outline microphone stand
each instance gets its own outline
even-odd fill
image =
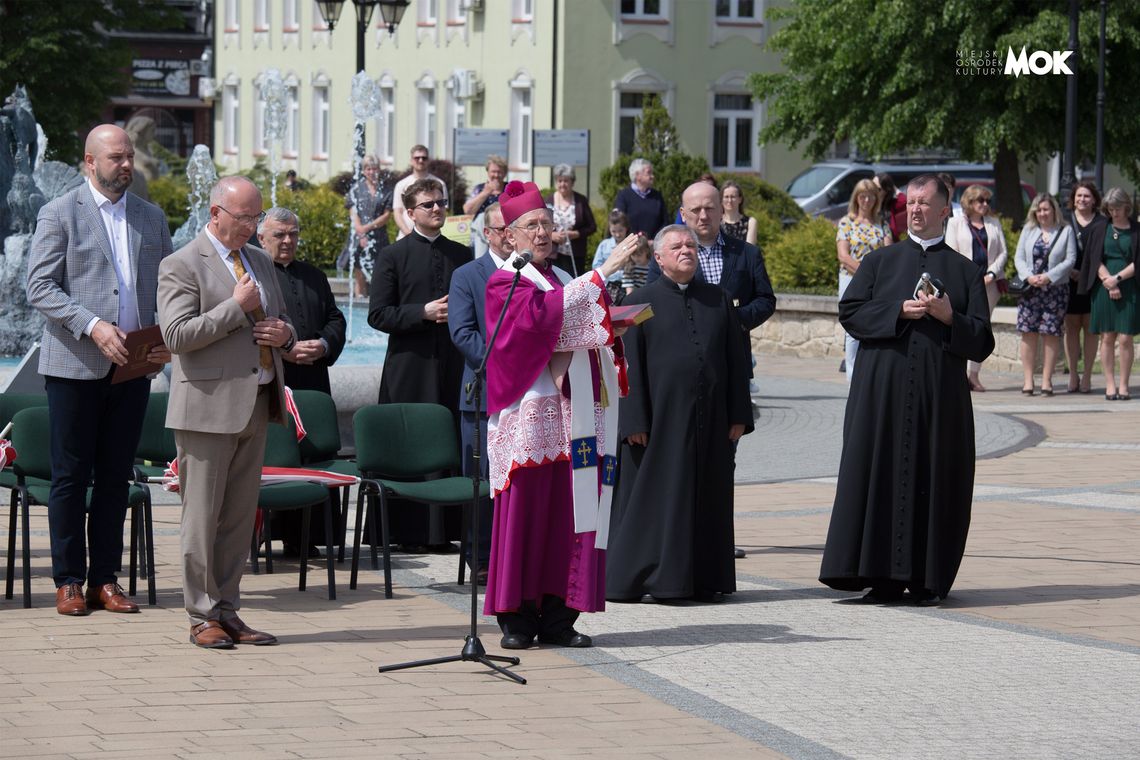
[[[481,411],[482,391],[485,381],[487,362],[520,278],[522,266],[527,263],[525,259],[515,272],[510,288],[494,329],[486,344],[484,354],[473,381],[466,386],[465,391],[475,410],[476,429],[472,444],[472,497],[470,506],[472,539],[471,555],[474,560],[473,565],[478,563],[480,544],[479,514],[480,488],[482,480],[481,452],[483,411]],[[471,589],[470,610],[470,630],[460,653],[456,655],[382,666],[377,669],[380,673],[398,670],[454,662],[477,662],[524,685],[528,682],[525,678],[495,663],[500,662],[517,665],[521,662],[517,656],[488,655],[477,633],[478,615],[478,583],[473,572],[470,582]]]

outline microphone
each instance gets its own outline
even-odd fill
[[[516,257],[512,262],[512,266],[517,270],[520,270],[533,260],[533,252],[530,250],[525,250],[518,253]]]

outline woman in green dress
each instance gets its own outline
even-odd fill
[[[1140,332],[1140,308],[1135,278],[1140,257],[1140,225],[1133,218],[1133,207],[1128,194],[1119,188],[1111,188],[1105,194],[1102,207],[1111,222],[1090,232],[1079,280],[1079,292],[1089,294],[1091,298],[1091,332],[1101,335],[1100,357],[1105,380],[1106,400],[1130,400],[1129,377],[1134,356],[1133,336]],[[1120,356],[1119,379],[1116,374],[1116,353]]]

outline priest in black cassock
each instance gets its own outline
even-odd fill
[[[449,408],[456,419],[464,360],[450,339],[448,327],[448,294],[453,271],[472,260],[471,249],[442,235],[447,202],[439,183],[432,179],[414,181],[403,193],[405,212],[414,224],[412,233],[381,250],[374,265],[368,319],[370,327],[389,334],[379,393],[378,403],[435,403]],[[461,517],[459,509],[427,508],[390,502],[390,540],[409,549],[427,547],[450,550],[449,541],[459,538]]]
[[[629,394],[620,404],[619,435],[622,440],[618,483],[611,514],[606,573],[606,598],[647,601],[687,598],[716,602],[735,591],[733,515],[733,444],[753,427],[748,381],[750,364],[735,310],[723,288],[694,278],[698,266],[696,235],[682,224],[663,227],[654,240],[655,257],[663,276],[630,295],[623,304],[651,303],[654,316],[624,336],[628,366]]]
[[[299,219],[290,209],[275,207],[269,210],[258,227],[259,244],[272,256],[288,315],[297,331],[297,342],[292,350],[283,354],[284,381],[292,390],[317,390],[331,395],[328,367],[334,364],[346,344],[346,318],[336,304],[327,276],[317,267],[295,259],[299,235]]]
[[[922,606],[940,604],[952,588],[964,551],[970,520],[975,461],[974,428],[966,361],[982,362],[994,349],[982,269],[943,243],[943,220],[949,215],[948,189],[932,174],[914,178],[907,189],[908,240],[866,255],[839,305],[839,319],[844,329],[861,343],[846,410],[842,455],[835,500],[819,580],[832,588],[849,591],[871,590],[863,599],[873,603],[902,601],[908,589],[912,600]],[[922,274],[927,272],[943,292],[938,298],[915,290]]]

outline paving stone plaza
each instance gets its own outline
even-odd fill
[[[357,590],[348,590],[348,564],[337,566],[337,600],[329,601],[322,564],[311,564],[308,591],[298,593],[296,561],[277,560],[274,574],[245,575],[242,618],[280,637],[280,646],[205,652],[189,645],[178,570],[179,506],[170,494],[158,494],[155,514],[159,604],[133,616],[96,612],[85,618],[63,618],[54,612],[45,509],[33,509],[33,609],[23,610],[19,596],[0,603],[0,758],[188,758],[210,753],[239,758],[427,757],[468,758],[775,758],[1140,758],[1140,402],[1105,402],[1101,393],[1025,398],[1018,393],[1021,377],[982,371],[990,393],[974,394],[978,457],[972,528],[963,565],[950,599],[940,608],[865,606],[816,582],[835,486],[847,388],[832,359],[760,358],[760,418],[738,453],[736,540],[749,554],[737,563],[739,591],[723,604],[610,604],[606,613],[583,617],[577,627],[595,638],[593,650],[536,648],[520,653],[523,687],[469,662],[379,674],[377,665],[459,653],[467,627],[469,588],[455,586],[456,555],[394,555],[395,598],[384,599],[382,574],[367,569]],[[495,621],[481,617],[480,634],[490,653],[500,653]]]

